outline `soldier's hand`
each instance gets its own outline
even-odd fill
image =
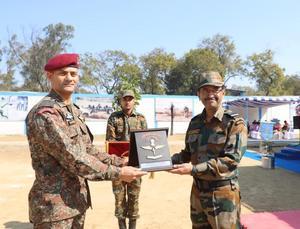
[[[128,157],[122,157],[123,161],[122,166],[127,166],[128,164]]]
[[[147,174],[148,173],[137,168],[129,166],[125,166],[121,168],[121,171],[119,179],[126,182],[131,182],[136,179],[142,176]]]
[[[181,164],[177,164],[173,165],[173,169],[169,170],[170,173],[178,174],[182,175],[186,175],[186,174],[190,175],[193,167],[192,164],[188,163],[185,163]]]

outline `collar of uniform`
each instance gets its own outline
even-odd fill
[[[224,110],[225,111],[223,107],[219,107],[219,108],[215,114],[214,113],[214,117],[218,119],[219,121],[223,121],[222,120],[224,114]],[[204,108],[201,114],[201,116],[202,120],[206,120],[206,112],[205,108]]]
[[[219,107],[219,108],[215,114],[214,117],[215,117],[221,121],[222,121],[222,120],[224,113],[224,108],[223,107]]]
[[[128,116],[122,111],[122,114],[125,116],[130,117],[134,116],[133,117],[137,116],[137,113],[133,110],[131,114]]]
[[[53,98],[57,103],[60,107],[65,107],[66,105],[61,97],[58,93],[53,90],[51,90],[49,94],[49,97]]]

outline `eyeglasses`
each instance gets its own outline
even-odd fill
[[[213,86],[206,86],[200,89],[201,90],[205,93],[208,94],[210,93],[217,94],[225,89],[225,87],[223,86],[219,87]]]

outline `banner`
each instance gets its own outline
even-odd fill
[[[1,95],[0,98],[0,121],[12,121],[25,120],[26,117],[28,112],[28,96],[15,96],[5,95]]]
[[[83,113],[87,121],[88,120],[101,121],[105,121],[109,118],[110,114],[114,112],[112,105],[113,98],[103,97],[76,97],[76,105],[78,105]]]
[[[171,109],[173,109],[174,121],[175,122],[188,122],[192,118],[193,108],[193,101],[192,99],[176,98],[158,98],[155,100],[155,104],[156,110],[155,109],[156,116],[156,120],[159,121],[171,121]]]

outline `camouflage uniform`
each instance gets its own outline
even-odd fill
[[[26,119],[27,134],[32,160],[32,166],[35,171],[35,180],[29,194],[29,214],[30,222],[34,223],[35,228],[51,228],[51,225],[55,225],[59,228],[70,228],[66,225],[72,225],[76,228],[83,227],[85,211],[91,204],[87,180],[111,180],[119,178],[120,170],[119,166],[124,163],[123,159],[116,157],[111,157],[104,153],[99,152],[99,149],[92,145],[93,137],[85,123],[82,113],[75,104],[65,105],[63,101],[56,92],[52,91],[31,109]]]
[[[172,156],[172,162],[175,164],[191,162],[193,166],[191,174],[193,177],[193,182],[190,199],[191,217],[193,228],[240,228],[240,191],[237,178],[238,173],[237,167],[246,149],[247,139],[247,129],[242,118],[228,110],[224,110],[221,106],[210,122],[206,122],[206,112],[204,108],[203,112],[192,119],[187,130],[185,142],[186,146],[181,152]]]
[[[131,219],[135,219],[139,217],[138,212],[138,201],[141,185],[141,177],[129,183],[123,182],[115,179],[112,183],[113,192],[115,196],[115,216],[119,219],[127,218]],[[130,136],[130,129],[146,129],[147,125],[145,117],[141,114],[134,112],[128,118],[122,111],[118,111],[111,114],[108,120],[106,135],[106,140],[111,141],[128,141]],[[126,202],[126,191],[128,198]]]

